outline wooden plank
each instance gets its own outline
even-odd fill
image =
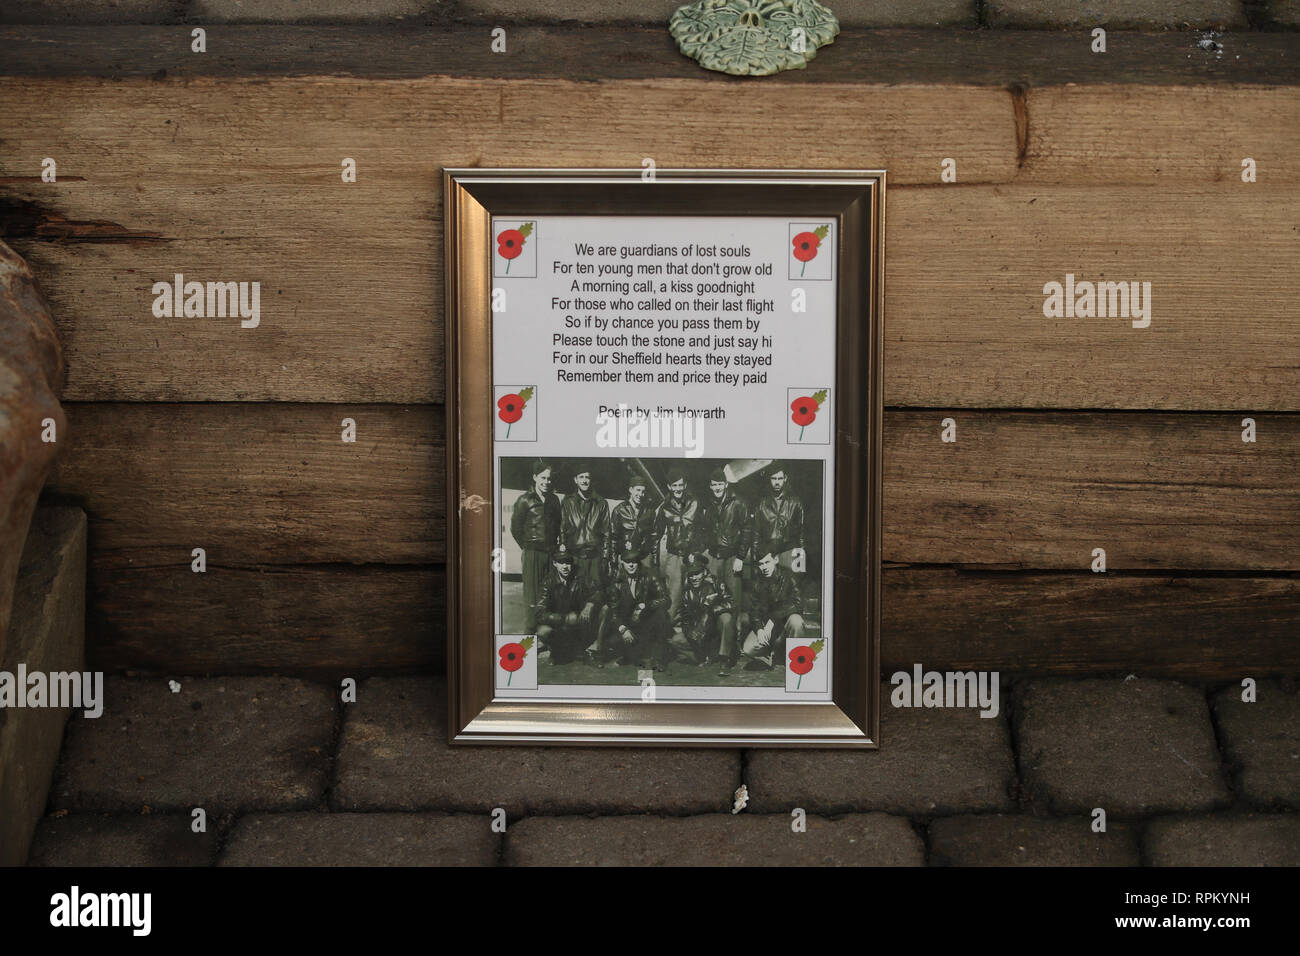
[[[382,233],[360,239],[306,231],[300,236],[232,240],[206,239],[150,245],[15,243],[40,279],[63,338],[70,379],[64,400],[211,401],[433,402],[443,396],[442,284],[431,235],[401,241]],[[242,329],[239,318],[157,318],[152,313],[154,281],[172,282],[177,271],[188,280],[260,282],[260,325]]]
[[[193,573],[189,564],[171,567],[98,569],[91,572],[87,621],[90,665],[108,670],[137,669],[180,674],[275,672],[345,677],[396,671],[443,671],[445,667],[445,575],[440,567],[404,567],[274,566],[233,568],[210,565],[205,573]]]
[[[927,668],[993,669],[1014,674],[1112,674],[1237,681],[1246,675],[1300,675],[1300,581],[1295,578],[1108,576],[1085,574],[985,574],[948,569],[887,569],[882,602],[882,671],[885,676],[919,662]]]
[[[442,557],[445,545],[444,415],[441,407],[257,404],[157,405],[96,403],[70,406],[66,445],[47,486],[49,492],[83,501],[90,517],[92,562],[98,567],[165,567],[188,561],[193,548],[205,548],[208,562],[224,567],[279,563],[427,563]],[[341,420],[347,416],[356,420],[356,443],[341,442]]]
[[[563,79],[463,79],[439,77],[398,82],[368,82],[331,78],[167,82],[45,78],[8,80],[0,92],[0,107],[9,118],[1,177],[34,177],[46,196],[58,196],[63,185],[38,183],[43,157],[55,156],[61,176],[79,176],[96,188],[205,187],[330,184],[341,194],[340,160],[351,156],[359,162],[355,191],[388,183],[425,196],[406,216],[418,219],[440,187],[438,166],[606,166],[641,170],[642,159],[651,156],[659,167],[834,168],[890,168],[893,182],[938,182],[941,149],[961,148],[968,181],[1003,182],[1014,176],[1018,156],[1011,93],[1003,89],[954,85],[827,84],[812,95],[805,85],[776,83],[739,105],[736,86],[703,78],[592,83]],[[181,212],[220,220],[224,204],[198,202]],[[166,216],[171,204],[161,203],[155,215]]]
[[[1296,506],[1296,474],[1300,472],[1300,415],[1257,415],[1258,442],[1241,442],[1241,415],[1105,413],[955,412],[958,442],[940,442],[941,411],[889,411],[885,414],[883,558],[890,562],[1081,570],[1090,567],[1093,548],[1105,548],[1111,570],[1155,569],[1288,571],[1300,569],[1300,510]],[[167,567],[188,561],[192,547],[206,547],[209,562],[222,566],[319,563],[436,563],[445,559],[443,420],[440,407],[222,404],[143,405],[95,403],[69,405],[66,445],[49,484],[51,492],[82,502],[90,518],[92,563],[96,568]],[[357,443],[340,442],[340,420],[347,415],[357,422]]]
[[[1296,410],[1300,401],[1300,328],[1292,304],[1300,294],[1300,232],[1294,225],[1295,188],[1258,185],[1227,193],[1224,188],[1151,189],[1147,187],[1031,185],[892,190],[887,200],[885,402],[890,405],[1227,410]],[[1151,282],[1150,327],[1134,329],[1131,318],[1047,318],[1044,312],[1046,282],[1066,283],[1068,273],[1080,280]]]
[[[1223,87],[1120,85],[1067,86],[1032,89],[1025,94],[1028,119],[1027,152],[1018,182],[1092,184],[1148,184],[1165,188],[1186,183],[1220,184],[1225,190],[1214,199],[1215,207],[1238,201],[1242,189],[1257,188],[1241,182],[1242,159],[1256,159],[1258,184],[1284,185],[1294,191],[1300,176],[1300,90],[1293,87]]]
[[[1024,675],[1112,673],[1213,680],[1300,674],[1300,581],[1295,578],[1119,576],[1083,574],[982,573],[943,569],[889,568],[884,573],[882,674],[920,664],[928,669],[977,668]],[[110,670],[137,668],[170,674],[289,672],[337,679],[367,673],[444,670],[445,664],[445,578],[442,567],[401,568],[271,567],[252,569],[211,568],[202,576],[182,567],[93,571],[89,623],[92,665]]]
[[[207,53],[191,54],[189,26],[7,26],[0,29],[0,74],[171,78],[296,75],[344,75],[400,78],[440,74],[488,77],[569,77],[577,79],[699,77],[746,92],[756,88],[755,81],[707,73],[679,53],[662,27],[509,27],[506,55],[492,53],[490,31],[484,26],[439,27],[414,22],[406,25],[358,24],[340,26],[208,25]],[[883,29],[844,31],[805,68],[758,81],[766,91],[778,82],[803,85],[839,82],[959,82],[985,85],[1154,82],[1294,84],[1300,76],[1293,33],[1236,33],[1224,38],[1222,54],[1198,48],[1199,33],[1177,31],[1149,34],[1110,30],[1106,56],[1092,54],[1086,32]]]
[[[884,560],[918,564],[1009,565],[1022,568],[1089,569],[1095,547],[1106,550],[1108,570],[1162,569],[1293,570],[1300,568],[1300,510],[1297,506],[1296,476],[1300,471],[1300,416],[1253,416],[1265,437],[1255,444],[1242,442],[1241,415],[901,411],[886,414],[884,435],[883,550]],[[941,443],[941,418],[955,419],[957,442]]]
[[[890,406],[1294,411],[1300,407],[1300,330],[1289,305],[1300,298],[1300,233],[1293,224],[1294,187],[1263,184],[1177,188],[1035,185],[890,188],[887,236],[885,395]],[[377,187],[363,194],[317,183],[295,190],[247,184],[226,187],[70,188],[62,209],[71,220],[120,217],[123,230],[172,238],[158,243],[16,241],[43,281],[66,341],[69,400],[192,401],[437,402],[443,398],[439,223],[434,188]],[[151,285],[179,271],[192,278],[262,281],[263,326],[243,331],[234,320],[154,318]],[[1044,283],[1066,281],[1067,272],[1081,279],[1151,282],[1150,327],[1134,329],[1131,318],[1044,318]],[[327,195],[342,196],[332,212]]]

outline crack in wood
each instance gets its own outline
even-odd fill
[[[154,233],[134,231],[120,224],[107,220],[71,220],[61,215],[42,203],[10,197],[0,197],[0,240],[29,240],[71,243],[124,243],[130,245],[169,242],[173,240]]]
[[[1011,95],[1017,147],[1017,168],[1023,168],[1026,162],[1028,149],[1029,127],[1029,122],[1027,102],[1027,88],[1019,84],[1013,84],[1008,89]]]

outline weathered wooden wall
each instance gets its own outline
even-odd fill
[[[1264,35],[1230,66],[1136,34],[1110,75],[1050,40],[1009,39],[946,58],[909,32],[894,39],[918,53],[872,74],[845,37],[803,74],[747,83],[683,68],[655,31],[527,34],[523,60],[502,66],[439,47],[432,66],[402,46],[367,78],[364,63],[254,63],[250,54],[148,76],[164,33],[135,28],[98,55],[71,30],[5,28],[13,75],[1,80],[0,217],[9,240],[35,267],[60,323],[69,363],[66,443],[48,493],[84,504],[90,520],[89,658],[100,665],[178,672],[280,671],[338,673],[442,667],[445,559],[440,167],[469,166],[697,166],[888,168],[883,663],[976,666],[1035,672],[1136,672],[1201,678],[1300,672],[1300,236],[1296,215],[1300,169],[1300,49]],[[237,319],[155,319],[150,285],[179,271],[194,279],[262,282],[262,326],[241,330]],[[1126,319],[1044,319],[1042,285],[1066,275],[1152,282],[1152,326],[1135,330]],[[57,38],[84,51],[25,66]],[[42,157],[58,158],[59,182],[39,181]],[[341,158],[357,159],[359,182],[340,182]],[[339,442],[341,418],[357,420],[357,444]],[[939,183],[942,158],[957,160],[958,182]],[[958,443],[939,442],[944,417],[957,419]],[[207,549],[207,573],[189,571],[193,547]],[[1089,571],[1094,547],[1107,549],[1108,573]],[[1241,182],[1242,158],[1257,160],[1258,183]],[[560,35],[570,45],[548,62],[541,51]],[[1245,416],[1256,419],[1258,442],[1240,441]]]

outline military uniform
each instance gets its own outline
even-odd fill
[[[804,548],[804,509],[802,503],[785,489],[781,495],[768,494],[759,503],[753,515],[753,534],[750,549],[751,560],[756,560],[769,550],[785,568],[790,568],[792,564],[792,550]]]
[[[675,617],[680,604],[682,585],[682,569],[686,557],[700,550],[701,523],[700,504],[697,498],[687,489],[680,500],[670,494],[657,508],[652,529],[653,559],[657,561],[660,541],[664,540],[664,555],[662,571],[669,594],[669,617]]]
[[[612,581],[617,577],[618,556],[625,551],[634,550],[644,553],[649,549],[649,539],[655,515],[654,509],[641,505],[635,505],[630,499],[619,503],[611,511],[609,532],[606,539],[606,562],[607,580]],[[642,559],[644,565],[650,566],[648,557]]]
[[[705,502],[704,543],[709,556],[709,572],[726,589],[733,607],[738,611],[742,606],[742,571],[735,570],[735,559],[745,560],[752,545],[753,530],[750,520],[750,508],[728,485],[720,499],[709,495]]]
[[[524,602],[526,610],[525,632],[534,634],[536,626],[535,608],[540,598],[541,589],[547,573],[550,555],[558,546],[560,527],[560,502],[554,494],[548,492],[544,499],[533,489],[528,489],[516,500],[512,509],[510,528],[512,536],[521,549]]]
[[[793,575],[788,569],[778,564],[769,577],[759,572],[747,588],[745,613],[740,632],[745,635],[742,652],[745,656],[771,663],[781,659],[774,652],[783,647],[784,638],[803,638],[805,629],[800,593]],[[769,621],[773,622],[773,628],[767,640],[757,633]]]
[[[604,585],[603,563],[606,555],[606,545],[609,527],[609,510],[605,499],[590,492],[575,491],[565,496],[561,509],[560,538],[566,552],[575,558],[575,572],[589,590],[597,590]]]
[[[698,664],[713,660],[728,662],[735,656],[734,610],[728,593],[706,569],[706,560],[700,555],[693,555],[687,562],[680,606],[673,622],[681,631],[686,644],[692,650]],[[695,585],[691,583],[695,573],[703,572]]]
[[[579,578],[571,558],[563,554],[555,560],[567,562],[571,569],[567,577],[562,577],[554,567],[544,581],[535,613],[537,624],[536,635],[540,643],[551,652],[551,664],[563,664],[579,658],[596,639],[596,629],[599,619],[599,593],[590,591]]]
[[[666,665],[668,658],[669,617],[667,613],[669,600],[657,575],[639,567],[641,553],[633,551],[621,555],[621,560],[634,560],[639,564],[636,573],[631,576],[621,567],[613,583],[606,587],[600,621],[597,654],[601,661],[620,659],[627,663]]]

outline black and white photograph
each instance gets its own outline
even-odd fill
[[[649,670],[657,683],[670,685],[782,687],[785,683],[787,641],[815,642],[820,638],[823,559],[823,464],[821,460],[673,458],[501,458],[501,537],[504,560],[499,599],[504,633],[536,636],[537,684],[637,684]]]

